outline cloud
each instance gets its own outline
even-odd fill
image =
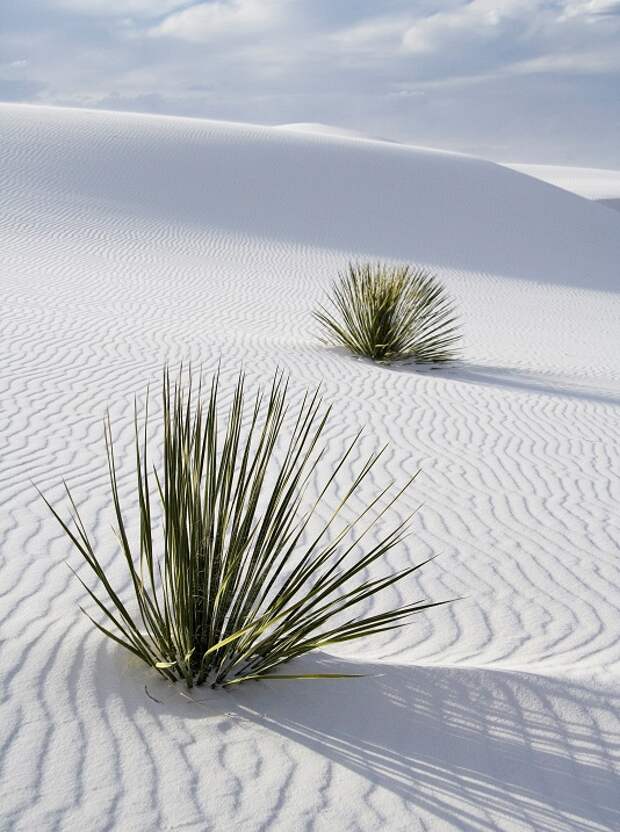
[[[46,88],[46,84],[40,81],[25,79],[24,80],[0,78],[0,101],[30,101],[37,98],[40,93]]]
[[[592,17],[614,15],[620,15],[620,2],[617,0],[569,0],[565,3],[564,10],[564,16],[567,18],[578,16]]]
[[[99,16],[115,16],[119,15],[130,16],[134,15],[142,17],[153,18],[169,13],[184,5],[182,0],[51,0],[48,7],[84,15]]]
[[[614,48],[604,50],[577,52],[569,52],[562,54],[548,55],[519,62],[509,68],[510,73],[515,74],[547,73],[564,74],[602,74],[620,71],[620,51]]]
[[[491,0],[474,0],[457,8],[437,13],[417,21],[404,32],[403,41],[404,48],[413,53],[432,53],[456,44],[495,41],[505,36],[508,31],[517,34],[527,27],[532,9],[537,4],[528,1],[506,0],[495,2]]]
[[[164,19],[160,24],[150,30],[150,34],[156,36],[170,36],[194,42],[205,42],[215,38],[223,37],[234,40],[237,36],[266,29],[286,20],[285,14],[287,3],[280,0],[214,0],[214,2],[202,3],[172,14]]]
[[[382,44],[384,48],[398,46],[403,37],[403,33],[408,25],[407,20],[399,17],[381,17],[369,20],[365,20],[352,26],[346,27],[331,34],[330,39],[344,49],[359,50],[364,50],[369,48],[378,49]]]
[[[402,48],[415,59],[418,77],[422,80],[504,73],[608,72],[617,70],[620,33],[620,2],[606,0],[479,0],[472,0],[417,19],[405,28],[402,35]]]

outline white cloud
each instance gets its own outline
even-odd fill
[[[484,76],[535,73],[603,73],[617,70],[619,62],[620,22],[620,0],[561,0],[551,3],[546,0],[473,0],[414,21],[404,32],[402,40],[404,48],[414,57],[419,67],[430,66],[435,77]]]
[[[409,20],[397,17],[387,17],[383,18],[376,18],[350,26],[330,34],[330,40],[341,47],[347,49],[363,50],[368,47],[376,49],[382,44],[386,46],[394,44],[398,45],[402,39],[404,31],[408,25]]]
[[[568,18],[576,16],[603,16],[616,14],[620,14],[620,4],[619,0],[566,0],[564,11],[564,16]]]
[[[433,53],[453,43],[465,44],[474,41],[493,41],[504,35],[507,30],[520,25],[526,26],[532,18],[532,12],[540,3],[530,0],[471,0],[473,1],[444,12],[439,12],[418,20],[403,33],[403,46],[412,53]]]
[[[579,52],[569,52],[562,54],[548,55],[519,62],[510,67],[510,72],[514,74],[545,73],[551,72],[563,74],[580,73],[606,73],[620,70],[620,52],[617,48],[603,50]]]
[[[215,37],[227,36],[233,38],[238,35],[263,29],[286,20],[285,7],[290,4],[279,0],[214,0],[214,2],[202,3],[172,14],[151,30],[151,35],[162,36],[172,36],[182,39],[198,42],[207,41]]]
[[[81,14],[101,16],[132,15],[154,18],[171,12],[183,5],[182,0],[51,0],[48,5],[52,8],[56,8]]]

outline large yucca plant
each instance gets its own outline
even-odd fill
[[[346,271],[339,274],[328,298],[330,308],[320,305],[313,315],[321,325],[328,342],[343,346],[355,354],[383,362],[411,359],[425,363],[440,363],[453,359],[456,355],[455,346],[460,337],[454,307],[437,277],[426,269],[370,263],[356,264],[350,263]]]
[[[133,597],[128,602],[112,584],[94,548],[68,487],[73,522],[64,520],[46,499],[47,504],[96,577],[94,589],[80,580],[104,617],[94,626],[169,679],[194,684],[228,685],[259,678],[316,678],[335,674],[272,675],[280,665],[311,650],[400,627],[417,612],[438,604],[418,602],[363,617],[353,613],[358,605],[414,572],[421,564],[395,572],[386,566],[380,577],[370,577],[367,568],[384,561],[386,553],[403,540],[409,521],[399,522],[372,545],[365,543],[367,533],[410,483],[411,479],[394,494],[385,488],[350,522],[339,521],[342,509],[376,464],[382,451],[371,456],[353,476],[346,465],[359,438],[358,433],[313,497],[309,510],[301,511],[322,458],[321,440],[331,408],[324,408],[318,392],[307,393],[292,419],[287,406],[287,381],[277,373],[267,394],[260,391],[248,406],[241,373],[231,403],[223,421],[218,400],[219,372],[213,376],[206,402],[202,401],[202,388],[183,390],[181,374],[172,386],[167,369],[163,381],[163,464],[160,471],[150,467],[147,450],[148,399],[144,425],[141,429],[135,409],[136,486],[139,509],[139,534],[132,544],[121,506],[111,425],[108,414],[104,426],[111,495],[120,550],[128,571]],[[310,521],[317,522],[316,511],[339,473],[345,481],[344,490],[328,519],[311,533]],[[152,508],[158,500],[161,517]]]

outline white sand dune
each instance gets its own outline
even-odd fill
[[[607,169],[533,164],[511,164],[506,166],[514,170],[539,179],[592,200],[608,201],[620,199],[620,171]]]
[[[195,120],[0,104],[0,228],[2,267],[0,517],[0,830],[20,830],[457,830],[607,831],[620,829],[620,516],[620,215],[594,203],[487,161],[382,142]],[[232,693],[201,691],[190,701],[106,642],[77,611],[84,594],[64,563],[80,564],[33,489],[32,481],[60,501],[62,476],[71,482],[114,574],[122,576],[110,524],[100,419],[109,405],[124,471],[130,476],[133,394],[158,381],[162,364],[191,360],[211,371],[221,355],[227,392],[242,361],[253,384],[267,381],[277,365],[290,372],[294,398],[319,381],[334,408],[328,457],[333,460],[360,426],[366,426],[364,451],[389,441],[386,477],[423,469],[416,488],[398,510],[404,514],[421,501],[414,539],[389,557],[393,568],[441,554],[391,597],[464,598],[418,619],[407,629],[299,663],[300,669],[329,666],[369,673],[361,681],[248,683]],[[463,364],[439,371],[382,368],[320,346],[309,313],[346,259],[369,257],[427,263],[439,272],[461,308],[465,337]]]
[[[377,138],[355,130],[318,122],[296,122],[277,125],[278,129],[304,133],[342,138],[346,138],[366,140],[376,140]]]

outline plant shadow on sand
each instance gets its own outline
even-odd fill
[[[478,364],[470,364],[466,362],[456,361],[445,365],[432,367],[417,365],[411,362],[405,362],[389,365],[389,371],[395,372],[424,375],[476,385],[483,385],[530,393],[564,397],[612,405],[620,405],[620,391],[606,389],[603,380],[600,386],[576,383],[573,379],[552,374],[540,373],[516,368]]]
[[[294,759],[296,744],[319,755],[326,763],[342,766],[364,779],[368,788],[385,788],[407,805],[412,821],[422,813],[433,822],[472,832],[476,830],[532,829],[543,832],[620,830],[620,777],[618,769],[620,696],[596,685],[528,673],[479,668],[357,663],[317,653],[295,663],[295,672],[354,672],[367,674],[366,678],[323,681],[252,681],[229,691],[191,690],[192,701],[181,695],[184,689],[159,680],[147,670],[132,672],[118,681],[127,711],[148,710],[157,718],[229,720],[228,732],[241,724],[252,724],[280,737]],[[119,657],[116,650],[107,651],[107,671]],[[149,697],[143,693],[143,679],[148,678]],[[106,698],[105,685],[100,685],[98,695]],[[280,804],[289,798],[283,793]]]

